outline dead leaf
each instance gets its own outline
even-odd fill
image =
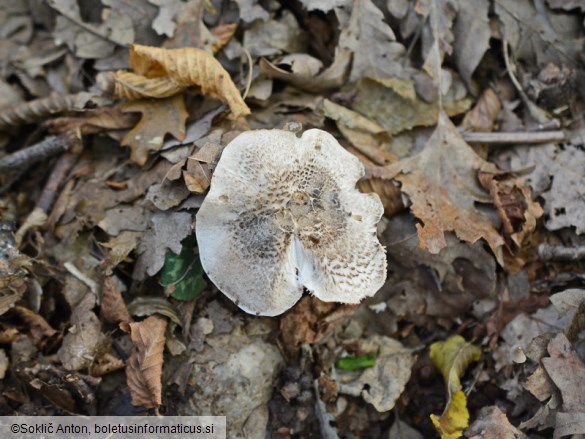
[[[64,338],[63,343],[58,352],[58,355],[65,368],[69,370],[79,370],[87,367],[91,364],[100,344],[104,342],[104,336],[101,331],[101,324],[98,318],[92,310],[95,305],[95,297],[92,293],[87,293],[73,310],[71,317],[71,326]]]
[[[102,266],[106,275],[111,275],[115,267],[127,258],[130,253],[137,247],[140,239],[144,234],[140,232],[133,232],[125,231],[108,242],[100,243],[101,246],[110,249],[106,257],[101,263]]]
[[[504,235],[515,243],[516,248],[521,248],[523,243],[527,237],[535,231],[537,219],[543,215],[543,210],[538,202],[532,200],[532,192],[529,186],[525,186],[523,180],[519,178],[515,179],[502,179],[493,174],[479,171],[479,180],[484,188],[489,191],[503,226]]]
[[[396,37],[392,29],[384,20],[384,16],[372,0],[356,0],[353,4],[348,25],[343,29],[339,38],[339,47],[351,50],[353,54],[353,61],[349,78],[349,82],[355,82],[365,77],[378,78],[404,77],[403,69],[400,59],[405,53],[405,47],[396,41]]]
[[[577,145],[567,144],[555,148],[554,160],[548,163],[550,175],[554,176],[549,190],[541,195],[545,201],[544,207],[548,217],[545,224],[549,230],[558,230],[564,227],[575,227],[578,234],[585,234],[585,205],[583,201],[585,194],[585,177],[583,173],[583,167],[585,163],[585,152]]]
[[[488,406],[481,409],[478,414],[477,418],[465,432],[465,437],[472,439],[528,439],[528,437],[510,423],[505,413],[500,410],[497,406]]]
[[[487,88],[479,98],[472,109],[466,113],[461,126],[466,131],[470,131],[489,132],[493,131],[496,120],[500,112],[501,108],[500,100],[496,94],[491,88]]]
[[[132,319],[126,307],[125,303],[119,290],[116,286],[114,280],[110,275],[104,279],[102,295],[102,301],[100,307],[100,319],[107,323],[116,324],[120,322],[131,322]]]
[[[357,93],[353,102],[353,109],[364,116],[377,123],[392,135],[420,126],[431,126],[436,124],[439,114],[438,102],[428,103],[417,97],[414,81],[398,79],[363,79],[357,85]],[[447,115],[452,116],[462,113],[470,107],[472,101],[465,97],[465,87],[460,83],[463,88],[463,93],[458,92],[456,86],[452,86],[443,98],[443,108]]]
[[[437,127],[422,152],[413,157],[398,162],[384,168],[379,168],[374,176],[382,178],[394,178],[402,183],[402,191],[408,195],[412,202],[411,211],[423,222],[417,228],[421,247],[432,253],[437,253],[446,246],[444,232],[453,231],[462,240],[473,243],[481,238],[485,239],[501,264],[503,239],[489,219],[477,210],[474,202],[488,202],[487,194],[483,191],[477,180],[477,171],[499,173],[495,166],[477,156],[445,114],[441,113]]]
[[[436,342],[431,345],[429,355],[434,366],[443,375],[447,391],[447,402],[445,410],[441,416],[431,415],[431,420],[443,439],[455,439],[461,437],[463,430],[468,427],[469,415],[467,407],[467,398],[463,392],[460,380],[470,363],[478,361],[481,357],[481,349],[477,346],[467,342],[462,336],[456,335],[443,342]]]
[[[375,366],[365,369],[357,375],[353,372],[345,371],[336,369],[333,378],[339,382],[339,393],[362,397],[365,401],[373,405],[378,412],[385,412],[392,409],[403,391],[410,378],[412,367],[416,360],[415,356],[399,342],[389,337],[374,335],[361,340],[359,348],[361,352],[377,352]]]
[[[339,49],[332,64],[320,73],[312,72],[308,70],[300,71],[290,71],[272,63],[264,58],[260,58],[259,65],[261,73],[267,77],[282,80],[300,89],[315,93],[321,92],[330,89],[340,87],[346,80],[349,66],[352,58],[352,52],[348,49]]]
[[[122,8],[105,8],[103,13],[104,21],[99,24],[84,21],[82,17],[82,11],[79,4],[76,0],[50,0],[49,5],[60,13],[56,19],[56,27],[54,33],[56,45],[66,44],[79,58],[104,58],[112,54],[116,45],[127,46],[134,42],[135,37],[133,21]]]
[[[133,405],[157,409],[162,403],[162,377],[163,355],[165,340],[165,330],[168,322],[161,317],[151,316],[141,322],[129,323],[126,327],[130,334],[133,345],[133,350],[128,360],[126,371],[128,384],[131,393]]]
[[[585,383],[585,364],[576,352],[569,341],[563,333],[559,333],[550,342],[548,346],[548,351],[550,356],[541,360],[543,365],[554,384],[558,387],[562,397],[562,411],[567,412],[585,412],[585,394],[576,383]]]
[[[288,10],[284,10],[282,14],[277,18],[266,21],[256,21],[245,31],[243,39],[243,45],[250,53],[254,57],[277,55],[284,53],[306,53],[309,39],[306,31],[301,28],[292,12]]]
[[[326,336],[344,324],[355,308],[355,305],[338,305],[331,303],[321,301],[315,297],[311,296],[305,296],[293,308],[280,319],[280,332],[284,349],[290,357],[295,358],[298,356],[300,346],[305,343],[311,344],[319,342]]]
[[[185,122],[188,116],[184,103],[184,99],[182,95],[177,95],[173,97],[165,99],[155,99],[141,100],[124,104],[123,109],[124,112],[138,112],[142,113],[142,117],[140,121],[124,138],[120,144],[131,147],[131,159],[135,162],[142,166],[146,163],[149,151],[158,151],[163,144],[165,134],[169,133],[181,141],[185,136]]]
[[[215,58],[204,51],[196,48],[166,49],[137,45],[133,45],[130,52],[130,65],[136,75],[125,72],[117,72],[117,81],[115,87],[115,96],[130,99],[136,99],[142,97],[167,97],[192,86],[198,86],[204,95],[208,95],[227,103],[235,118],[248,115],[250,111],[228,73]]]
[[[453,54],[459,73],[466,84],[470,89],[472,75],[485,53],[489,48],[489,42],[491,35],[490,23],[488,16],[490,5],[489,0],[468,0],[459,3],[459,8],[453,29],[454,36],[453,47]]]
[[[156,212],[152,218],[152,229],[151,233],[147,234],[140,244],[138,251],[140,255],[135,265],[133,277],[138,280],[143,280],[146,274],[152,276],[158,272],[163,266],[167,249],[171,250],[178,255],[181,251],[181,242],[192,230],[193,214],[186,212],[167,212]]]
[[[530,0],[496,0],[494,4],[495,12],[503,26],[501,32],[511,47],[515,57],[526,62],[536,62],[540,67],[550,62],[558,65],[573,64],[578,57],[581,50],[581,45],[579,41],[582,24],[582,20],[575,14],[570,14],[559,11],[552,11],[542,6],[540,7]]]
[[[32,337],[38,342],[44,339],[52,337],[56,332],[44,318],[30,309],[20,306],[14,306],[14,311],[18,313],[30,329]]]
[[[50,131],[57,134],[71,132],[81,135],[85,135],[94,134],[105,131],[126,129],[131,128],[136,125],[136,115],[132,114],[125,114],[120,107],[104,107],[93,111],[89,111],[78,117],[61,117],[49,120],[46,124]]]

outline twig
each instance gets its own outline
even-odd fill
[[[71,169],[77,161],[79,155],[75,153],[68,153],[61,156],[55,165],[50,175],[36,204],[36,207],[41,209],[48,214],[52,207],[57,195],[59,187]]]
[[[61,153],[67,150],[69,146],[69,142],[65,136],[61,135],[62,136],[50,136],[38,143],[22,150],[17,151],[0,159],[0,172],[19,169],[31,165],[31,164]]]
[[[467,143],[483,143],[499,145],[500,144],[527,144],[550,143],[565,142],[565,136],[564,132],[559,130],[560,131],[534,132],[465,132],[461,134]]]
[[[540,244],[538,247],[538,252],[539,258],[543,261],[554,261],[573,262],[585,259],[585,246],[568,246],[544,244]]]

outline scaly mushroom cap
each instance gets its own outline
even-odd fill
[[[357,304],[365,297],[374,295],[386,279],[386,253],[377,238],[376,229],[383,212],[382,204],[377,194],[362,194],[356,188],[356,181],[364,175],[364,167],[357,158],[341,147],[334,137],[322,130],[310,129],[298,139],[293,132],[278,130],[256,130],[242,133],[225,148],[213,176],[210,190],[197,214],[196,232],[202,266],[213,283],[242,309],[249,313],[272,316],[285,312],[301,298],[304,287],[321,300]]]

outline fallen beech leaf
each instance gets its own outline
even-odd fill
[[[478,211],[475,202],[490,202],[489,198],[478,182],[477,171],[491,172],[495,174],[499,173],[494,165],[481,159],[463,139],[445,113],[441,113],[437,127],[421,153],[383,168],[377,168],[373,173],[373,177],[394,178],[402,183],[402,191],[408,195],[412,202],[411,211],[423,223],[417,225],[421,247],[432,253],[438,253],[446,244],[444,232],[453,230],[460,239],[472,243],[481,238],[485,239],[501,264],[503,239],[488,218]]]
[[[115,96],[130,99],[136,99],[140,97],[167,97],[192,86],[196,86],[201,88],[202,93],[226,102],[235,117],[249,115],[250,111],[228,73],[215,58],[204,51],[196,48],[166,49],[147,46],[133,45],[130,52],[130,65],[136,75],[121,71],[116,73]]]
[[[132,319],[127,309],[124,301],[120,292],[116,287],[114,280],[110,275],[104,279],[102,300],[100,308],[100,316],[101,320],[108,323],[131,322]]]
[[[462,390],[460,379],[471,362],[479,361],[482,349],[469,343],[461,336],[455,335],[445,341],[433,343],[430,348],[429,356],[434,366],[443,375],[447,390],[447,407],[441,416],[431,414],[431,419],[435,427],[440,434],[442,439],[455,439],[460,437],[464,429],[468,427],[469,415],[466,398]]]
[[[142,117],[140,121],[124,138],[120,144],[131,147],[131,159],[135,162],[142,166],[146,163],[149,151],[158,151],[163,144],[165,134],[169,133],[181,141],[185,136],[185,124],[188,114],[184,104],[184,100],[182,95],[177,95],[173,97],[165,99],[155,99],[141,100],[124,104],[123,109],[124,112],[142,112]]]
[[[163,354],[165,339],[166,320],[157,316],[150,316],[145,321],[124,325],[124,328],[129,329],[132,342],[134,346],[126,367],[127,381],[132,397],[132,404],[136,406],[143,406],[147,408],[158,408],[162,402],[162,387],[161,380],[162,376]]]
[[[308,72],[301,73],[293,71],[291,72],[283,69],[263,58],[260,59],[259,64],[260,70],[262,74],[268,77],[282,80],[300,89],[315,93],[339,87],[344,83],[347,78],[348,68],[352,58],[352,54],[351,50],[342,48],[338,51],[332,64],[320,73],[315,75]]]

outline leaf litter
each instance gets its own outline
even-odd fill
[[[580,392],[585,359],[584,236],[585,230],[582,67],[583,3],[576,1],[411,1],[331,0],[288,2],[231,1],[187,2],[160,0],[80,2],[72,0],[53,0],[36,9],[12,1],[0,6],[0,259],[0,375],[3,385],[2,412],[8,415],[34,409],[37,414],[122,414],[137,410],[175,414],[228,415],[228,437],[516,437],[562,437],[585,434],[584,401]],[[205,201],[224,148],[243,131],[286,128],[298,136],[312,128],[329,132],[367,171],[356,187],[379,195],[385,211],[376,231],[388,261],[387,280],[376,294],[353,306],[324,302],[305,292],[296,305],[278,318],[244,314],[204,273],[196,243],[196,214]],[[249,184],[233,181],[229,192],[249,194]],[[330,167],[344,173],[344,164],[330,159]],[[234,176],[244,162],[229,163]],[[51,148],[51,135],[61,140],[59,148]],[[532,142],[540,134],[545,143]]]

